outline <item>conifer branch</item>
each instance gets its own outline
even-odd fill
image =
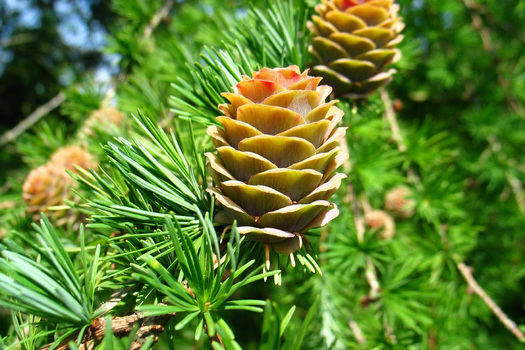
[[[153,336],[154,343],[157,341],[157,335],[163,332],[163,328],[167,322],[175,314],[168,314],[160,316],[148,317],[141,317],[138,312],[127,316],[110,318],[111,324],[112,334],[118,337],[128,336],[135,328],[138,321],[139,327],[136,333],[135,338],[129,350],[135,350],[140,348],[149,336]],[[127,287],[119,290],[111,295],[110,299],[104,303],[97,309],[96,313],[102,316],[95,319],[90,327],[84,335],[79,350],[91,350],[105,337],[107,320],[104,316],[108,313],[130,292],[131,288]],[[68,343],[77,341],[78,333],[67,338],[59,345],[54,349],[61,350],[69,350]],[[46,350],[52,347],[55,343],[50,343],[40,348],[40,350]]]
[[[489,28],[483,24],[483,20],[476,10],[476,4],[471,0],[463,0],[464,4],[471,12],[471,24],[474,29],[479,32],[483,45],[484,50],[489,53],[493,53],[494,49]],[[507,78],[501,73],[499,63],[494,56],[492,60],[494,62],[499,84],[504,88],[507,99],[507,104],[519,114],[523,118],[525,118],[525,114],[521,106],[508,90],[511,85]],[[525,216],[525,198],[523,194],[523,186],[520,180],[508,172],[506,172],[505,176],[510,187],[513,193],[521,213],[521,214]],[[493,151],[500,160],[502,155],[499,151],[501,148],[495,135],[489,135],[488,141]]]
[[[138,329],[136,332],[135,337],[129,348],[131,350],[139,350],[149,337],[153,337],[154,343],[158,341],[158,335],[164,332],[164,327],[174,314],[168,314],[159,316],[145,317],[138,313],[134,313],[130,315],[119,317],[114,316],[109,319],[111,323],[111,327],[113,335],[119,338],[130,335],[135,329],[138,323]],[[100,343],[106,334],[106,329],[107,319],[101,318],[96,318],[91,325],[85,332],[78,350],[90,350],[94,349],[96,345]],[[68,338],[55,348],[57,350],[65,350],[69,349],[68,343],[76,341],[76,336]],[[40,350],[49,350],[54,344],[52,343],[40,348]]]
[[[145,29],[143,35],[144,39],[145,39],[149,38],[152,34],[155,28],[159,25],[160,21],[168,15],[170,10],[174,3],[174,0],[168,0],[155,14],[151,19],[148,25]]]
[[[28,129],[54,109],[64,102],[66,97],[64,93],[60,92],[54,97],[50,100],[36,109],[28,116],[18,124],[12,129],[5,132],[0,138],[0,147],[8,143],[13,141],[22,133]]]
[[[375,300],[379,296],[381,289],[377,276],[376,269],[371,258],[367,257],[366,259],[365,272],[366,278],[369,285],[370,286],[369,297],[371,300]],[[365,219],[366,215],[372,211],[371,206],[367,197],[362,193],[361,198],[361,208],[363,209],[363,213],[360,213],[359,224],[361,226],[359,230],[363,232],[360,243],[361,243],[364,237],[365,225]]]
[[[505,174],[506,179],[513,193],[519,209],[522,215],[525,216],[525,198],[523,194],[523,186],[520,180],[513,175],[507,171]],[[490,145],[490,149],[496,156],[500,162],[504,162],[501,150],[501,145],[497,139],[495,135],[489,135],[487,139]],[[516,163],[516,161],[512,160],[506,160],[509,162]]]
[[[478,12],[478,5],[471,0],[462,0],[466,7],[471,13],[471,25],[474,30],[479,32],[481,40],[482,40],[483,48],[487,53],[494,53],[494,45],[491,38],[491,34],[489,28],[485,26],[481,17]],[[523,109],[515,98],[511,94],[508,90],[511,85],[508,79],[501,73],[499,61],[497,60],[497,56],[493,55],[492,59],[497,75],[498,82],[505,90],[508,105],[524,118],[525,116]]]
[[[468,266],[462,262],[457,264],[459,270],[467,282],[469,286],[483,301],[487,305],[500,321],[517,339],[521,341],[525,341],[525,334],[521,332],[515,322],[510,319],[502,310],[479,285],[473,276],[472,272],[472,268]]]
[[[354,221],[358,242],[361,243],[364,241],[365,227],[365,217],[360,207],[359,206],[353,185],[349,182],[347,189],[347,194],[345,201],[351,206],[353,213]],[[372,300],[377,299],[381,289],[380,285],[378,281],[377,274],[375,267],[371,259],[367,256],[365,266],[365,275],[370,288],[368,297]],[[345,141],[341,142],[345,144]],[[364,208],[364,209],[366,213],[366,208]]]
[[[506,327],[510,331],[521,341],[525,341],[525,336],[516,325],[487,294],[479,285],[474,278],[471,271],[473,269],[462,262],[458,262],[457,267],[467,282],[469,286],[483,301]],[[392,134],[398,145],[400,151],[407,150],[400,135],[400,131],[391,101],[385,89],[381,89],[381,97],[385,106],[385,116],[391,126]],[[525,215],[525,198],[523,198],[523,188],[520,181],[507,172],[507,180],[510,184],[521,212]],[[492,152],[499,156],[501,148],[494,135],[488,138]],[[408,177],[413,179],[416,185],[422,186],[420,181],[409,167]],[[440,232],[442,240],[446,238],[444,232]]]
[[[366,341],[366,340],[363,335],[362,331],[357,323],[353,320],[349,322],[349,325],[353,333],[356,340],[359,344],[365,343]]]
[[[398,150],[403,153],[406,153],[407,147],[403,140],[392,102],[386,89],[382,88],[380,92],[381,99],[385,108],[384,116],[388,122],[390,126],[392,132],[392,136],[397,145]],[[416,186],[420,186],[420,181],[418,177],[414,171],[412,167],[408,167],[407,172],[407,176],[409,181]]]
[[[351,182],[349,180],[347,187],[347,194],[344,201],[349,204],[353,211],[354,223],[357,233],[358,242],[362,243],[364,239],[365,229],[365,218],[362,212],[371,209],[368,201],[364,195],[361,198],[363,210],[361,210],[355,190]],[[370,257],[366,257],[365,268],[365,275],[370,288],[368,296],[369,300],[376,300],[380,293],[381,287],[377,276],[377,272],[372,260]],[[353,332],[358,343],[363,343],[366,341],[359,327],[355,321],[351,321],[349,325]],[[348,141],[347,141],[346,137],[342,139],[341,144],[343,151],[349,153]],[[345,173],[349,173],[351,170],[351,163],[348,161],[343,164],[343,169]]]
[[[142,38],[144,41],[150,38],[154,31],[158,26],[163,18],[167,17],[174,3],[174,0],[168,0],[153,16],[150,20],[143,33]],[[109,105],[110,102],[115,95],[115,85],[118,83],[123,83],[126,78],[126,71],[122,70],[117,76],[113,84],[109,88],[105,95],[103,100],[102,105]]]
[[[380,89],[380,95],[385,108],[385,113],[384,115],[388,122],[390,126],[392,132],[392,136],[397,145],[398,150],[403,153],[407,152],[407,148],[402,138],[399,125],[396,117],[392,102],[385,88]]]

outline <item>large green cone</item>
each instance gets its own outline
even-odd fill
[[[314,62],[312,73],[323,77],[325,82],[333,87],[336,95],[356,99],[366,98],[368,94],[389,83],[395,70],[386,68],[389,64],[401,59],[401,52],[395,48],[398,43],[402,41],[403,36],[398,34],[405,28],[398,15],[399,6],[391,0],[323,0],[323,4],[318,4],[315,8],[319,15],[314,15],[308,25],[309,29],[314,35],[310,49]]]
[[[214,195],[224,209],[215,217],[218,222],[230,224],[237,220],[240,234],[272,246],[277,253],[290,254],[302,246],[302,234],[312,228],[323,226],[339,214],[336,205],[327,201],[339,186],[345,175],[335,173],[336,168],[346,160],[348,155],[340,150],[339,141],[345,134],[346,129],[336,127],[343,115],[342,111],[334,106],[335,102],[325,102],[332,89],[328,86],[319,86],[321,78],[308,76],[306,72],[301,73],[297,65],[286,68],[272,69],[265,68],[253,73],[253,78],[246,77],[234,87],[235,93],[222,94],[230,103],[218,106],[224,115],[217,118],[222,127],[210,126],[207,131],[217,149],[217,153],[207,153],[210,171],[217,186],[207,190]]]

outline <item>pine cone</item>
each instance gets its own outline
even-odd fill
[[[100,109],[94,111],[85,122],[78,131],[78,139],[84,144],[88,145],[91,139],[96,138],[98,134],[111,132],[113,128],[119,128],[123,123],[125,114],[114,107],[107,107]]]
[[[226,115],[216,118],[222,127],[210,126],[207,131],[217,149],[217,153],[207,153],[211,174],[217,186],[208,189],[225,209],[216,216],[218,222],[230,224],[237,220],[239,232],[249,238],[272,246],[277,253],[291,254],[302,246],[302,234],[312,228],[323,226],[338,215],[337,206],[327,201],[337,189],[345,175],[335,173],[336,168],[346,160],[348,155],[340,150],[339,141],[345,134],[347,128],[336,128],[344,113],[334,105],[336,101],[324,103],[331,90],[330,86],[318,86],[322,78],[309,76],[307,72],[301,73],[297,65],[286,68],[264,69],[253,73],[253,78],[246,77],[234,87],[235,93],[222,93],[229,102],[218,107]]]
[[[85,169],[94,168],[97,164],[92,155],[78,146],[67,146],[59,149],[52,155],[50,161],[44,165],[33,170],[26,179],[23,186],[23,199],[28,205],[26,209],[27,213],[31,216],[34,221],[39,220],[41,212],[45,212],[55,224],[59,226],[76,225],[81,221],[81,214],[71,208],[49,210],[50,207],[65,205],[64,199],[74,202],[77,200],[71,188],[76,184],[66,170],[77,172],[75,165]]]
[[[314,64],[312,73],[323,77],[325,82],[332,86],[337,95],[355,99],[364,98],[376,89],[389,83],[395,70],[384,71],[387,65],[400,59],[402,54],[394,47],[402,41],[403,36],[397,34],[405,28],[398,15],[399,5],[393,4],[393,0],[323,0],[323,4],[318,4],[315,8],[319,16],[314,15],[307,26],[314,35],[309,51],[313,54]]]
[[[406,187],[396,187],[388,192],[385,197],[385,208],[390,211],[396,216],[402,219],[408,219],[414,215],[415,209],[416,204],[414,200],[410,198],[412,194],[411,190]]]
[[[73,183],[73,179],[66,173],[63,167],[55,165],[50,162],[37,168],[30,172],[23,185],[23,198],[27,205],[26,211],[32,217],[33,221],[40,220],[40,212],[45,212],[53,222],[57,223],[59,226],[67,223],[73,221],[76,216],[70,220],[70,210],[48,210],[49,207],[56,206],[64,204],[64,199],[71,199],[72,195],[71,187]]]
[[[59,168],[66,169],[72,171],[76,173],[77,171],[75,165],[85,169],[95,168],[97,165],[97,163],[92,155],[88,152],[82,148],[78,146],[73,145],[60,148],[56,151],[55,151],[51,157],[50,162]]]
[[[389,240],[393,238],[395,234],[395,223],[393,219],[387,212],[380,210],[373,210],[366,213],[365,218],[366,224],[369,228],[378,230],[378,236],[380,239]]]

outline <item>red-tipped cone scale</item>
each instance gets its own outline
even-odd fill
[[[323,77],[325,82],[333,87],[336,95],[356,99],[364,98],[376,89],[389,83],[395,70],[385,68],[391,63],[398,61],[401,57],[400,51],[394,47],[402,41],[403,36],[398,34],[403,30],[404,26],[397,14],[399,10],[399,5],[393,3],[394,0],[324,0],[314,8],[319,15],[314,15],[307,26],[313,34],[312,44],[309,49],[313,57],[314,62],[312,73]]]
[[[227,224],[237,221],[239,232],[249,238],[264,243],[267,250],[270,246],[279,254],[291,254],[303,245],[302,234],[312,228],[323,226],[339,214],[336,205],[328,201],[346,175],[334,172],[349,156],[339,148],[339,142],[345,135],[345,128],[336,127],[345,113],[334,105],[335,101],[325,102],[332,89],[325,85],[318,86],[322,78],[309,76],[306,71],[302,73],[296,65],[286,68],[264,69],[254,72],[252,78],[246,76],[234,88],[235,93],[222,93],[229,102],[218,107],[225,114],[216,118],[222,126],[210,126],[207,131],[217,149],[216,153],[207,153],[210,171],[217,186],[208,189],[223,207],[216,217],[217,221]]]

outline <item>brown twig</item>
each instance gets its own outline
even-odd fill
[[[367,209],[367,207],[360,209],[359,202],[355,190],[351,182],[349,180],[347,187],[347,193],[344,199],[345,202],[349,204],[352,209],[358,242],[362,243],[364,239],[365,229],[365,218],[362,211]],[[365,276],[370,287],[368,298],[371,300],[375,300],[379,295],[381,290],[375,267],[372,260],[367,256],[365,264]],[[356,322],[352,320],[349,324],[350,328],[351,328],[358,343],[364,343],[366,340],[363,335],[361,330]],[[345,136],[341,143],[342,151],[350,154],[347,140]],[[343,169],[345,173],[349,173],[351,170],[351,164],[349,160],[343,164]]]
[[[385,107],[385,111],[384,115],[388,122],[390,126],[392,132],[392,136],[397,145],[399,151],[403,153],[407,151],[407,148],[402,138],[398,122],[397,121],[394,109],[393,104],[387,92],[384,88],[380,90],[380,95],[383,103]]]
[[[469,286],[483,301],[487,305],[500,321],[510,332],[514,334],[517,339],[521,341],[525,341],[525,334],[521,332],[515,322],[510,319],[502,310],[479,285],[473,276],[472,272],[472,268],[468,266],[461,262],[457,264],[459,270],[467,282]]]
[[[471,10],[472,26],[475,30],[479,31],[483,46],[486,51],[493,51],[493,44],[491,39],[490,32],[487,27],[484,26],[481,18],[476,9],[477,9],[476,3],[471,0],[462,0],[466,7]]]
[[[129,350],[139,350],[148,338],[153,337],[153,341],[157,342],[159,334],[163,332],[166,324],[174,314],[170,314],[152,317],[147,317],[141,316],[138,312],[127,316],[106,318],[98,318],[93,321],[92,325],[88,328],[84,334],[78,350],[91,350],[102,341],[106,333],[106,326],[107,320],[110,320],[113,335],[119,338],[130,335],[137,325],[139,326]],[[68,350],[68,344],[72,341],[76,341],[77,335],[65,340],[54,349],[59,350]],[[40,350],[48,350],[55,344],[51,343],[40,348]]]
[[[357,342],[361,344],[366,342],[366,340],[363,335],[362,331],[358,324],[354,321],[353,320],[349,322],[349,325],[352,331]]]
[[[393,104],[388,94],[387,90],[383,88],[380,91],[380,95],[383,103],[385,107],[385,111],[384,116],[388,122],[392,132],[392,136],[397,145],[398,150],[403,153],[407,152],[407,147],[402,138],[400,129],[393,106]],[[417,187],[419,187],[420,180],[419,178],[410,166],[407,170],[407,175],[408,179],[411,183]]]
[[[10,142],[15,140],[20,134],[29,128],[37,122],[51,111],[56,108],[65,101],[65,94],[61,92],[44,104],[39,107],[27,117],[12,129],[5,132],[0,138],[0,147]]]
[[[510,187],[512,191],[517,204],[521,214],[525,216],[525,198],[523,194],[523,185],[520,180],[513,175],[509,172],[505,172],[505,176]],[[491,150],[496,156],[500,162],[504,163],[506,161],[503,158],[501,151],[501,145],[497,139],[494,135],[489,135],[487,139]],[[516,163],[516,161],[510,158],[508,161],[510,163]]]
[[[148,25],[145,29],[143,35],[145,39],[149,38],[152,34],[153,30],[159,25],[160,21],[168,15],[170,10],[174,3],[174,0],[167,0],[163,7],[159,9],[151,19]]]

